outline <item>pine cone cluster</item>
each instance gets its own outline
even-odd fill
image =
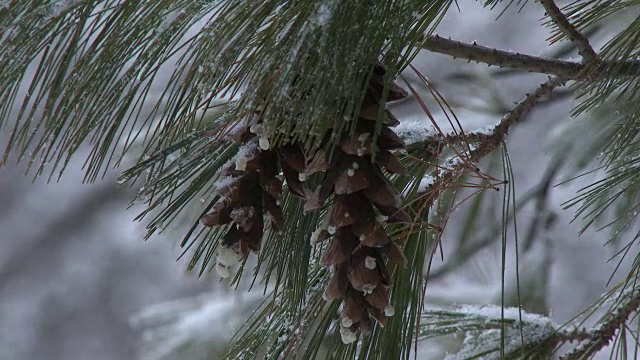
[[[284,226],[281,204],[283,182],[279,176],[280,170],[291,194],[305,201],[305,211],[317,210],[331,200],[323,225],[314,232],[311,241],[313,245],[328,241],[321,262],[332,270],[332,277],[325,291],[325,299],[342,299],[342,312],[340,318],[342,340],[346,343],[356,341],[358,331],[370,331],[374,319],[383,325],[395,311],[390,304],[388,291],[393,282],[384,262],[385,257],[402,267],[406,260],[403,253],[387,234],[384,228],[385,223],[411,222],[409,215],[402,210],[400,196],[388,181],[385,173],[402,173],[406,170],[391,151],[404,148],[404,142],[390,129],[399,123],[382,102],[385,70],[382,66],[376,66],[362,103],[354,131],[344,134],[333,150],[321,149],[309,155],[293,142],[272,150],[258,115],[253,122],[236,130],[227,138],[240,145],[238,153],[232,161],[223,167],[222,176],[217,185],[220,198],[209,213],[200,220],[206,226],[230,225],[222,240],[217,257],[216,271],[223,277],[229,277],[229,267],[245,258],[250,251],[258,252],[265,229],[265,217],[273,229],[279,231]],[[388,102],[407,97],[404,90],[393,83],[387,97]],[[320,185],[312,193],[305,185],[306,178],[322,172]],[[376,136],[376,121],[381,114],[384,124]]]
[[[390,304],[388,290],[393,283],[383,260],[385,256],[398,265],[403,266],[406,260],[403,253],[386,233],[383,224],[395,222],[411,222],[409,215],[402,210],[400,196],[390,184],[382,169],[390,173],[402,173],[406,170],[390,151],[403,148],[405,143],[389,128],[399,123],[381,102],[384,71],[383,67],[376,67],[373,78],[368,87],[354,132],[343,136],[330,159],[324,150],[317,152],[310,162],[304,173],[308,175],[321,170],[325,171],[321,185],[309,197],[305,205],[305,211],[319,208],[333,195],[333,200],[325,218],[325,223],[314,232],[311,241],[314,245],[329,240],[321,262],[332,269],[332,277],[325,292],[325,299],[343,299],[340,320],[340,331],[343,342],[348,343],[356,341],[358,330],[368,332],[372,328],[374,319],[383,325],[395,311]],[[402,89],[396,86],[391,89],[389,101],[400,99],[406,95]],[[375,122],[380,112],[385,122],[378,136],[374,141]]]
[[[229,268],[244,259],[250,251],[257,253],[260,248],[265,228],[265,217],[273,230],[280,231],[283,226],[283,215],[281,206],[283,182],[279,177],[278,153],[270,148],[269,140],[263,135],[263,127],[256,116],[253,123],[235,130],[228,138],[240,145],[238,152],[234,158],[223,167],[220,180],[215,184],[220,197],[210,212],[201,218],[201,223],[208,227],[231,224],[223,238],[217,255],[216,270],[221,277],[225,278],[230,275]]]

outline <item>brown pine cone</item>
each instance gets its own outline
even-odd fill
[[[228,139],[241,144],[235,158],[222,168],[220,180],[215,184],[220,197],[210,212],[201,218],[201,223],[208,227],[230,224],[228,229],[221,242],[216,261],[216,270],[221,277],[229,277],[229,267],[243,260],[250,251],[259,252],[265,228],[265,217],[273,230],[280,231],[283,226],[283,217],[281,205],[282,197],[282,182],[278,177],[278,153],[269,149],[269,142],[262,132],[262,124],[257,122],[237,129],[229,135]]]
[[[401,199],[384,174],[383,169],[390,173],[403,173],[405,169],[400,162],[389,150],[404,148],[404,142],[388,127],[397,125],[397,119],[380,103],[384,69],[378,66],[368,87],[354,132],[343,136],[330,160],[324,151],[318,151],[308,163],[305,174],[325,171],[322,183],[307,200],[304,210],[312,210],[320,207],[333,195],[333,202],[326,215],[324,225],[314,232],[311,242],[317,244],[328,240],[321,262],[332,269],[332,277],[325,291],[325,299],[343,299],[340,331],[343,342],[348,343],[356,340],[358,331],[370,331],[374,320],[383,325],[394,312],[389,302],[388,291],[392,284],[391,277],[386,268],[383,255],[400,266],[404,266],[406,259],[402,252],[386,233],[383,225],[388,222],[411,222],[411,217],[401,209]],[[395,85],[391,90],[390,100],[396,100],[407,95]],[[377,137],[374,137],[376,121],[380,112],[383,118],[383,126]]]

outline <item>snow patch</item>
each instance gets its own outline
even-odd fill
[[[344,344],[349,344],[355,342],[357,339],[357,334],[349,328],[345,327],[341,327],[340,330],[341,339]]]
[[[220,179],[213,184],[214,188],[214,189],[219,190],[231,186],[240,179],[238,177],[228,176],[225,177]]]
[[[263,137],[262,136],[259,140],[259,146],[261,149],[266,151],[267,150],[270,148],[270,143],[268,139],[269,138]]]
[[[324,1],[320,3],[315,13],[309,18],[308,23],[314,27],[323,27],[327,25],[330,21],[333,15],[333,11],[335,10],[336,4],[336,0],[327,0],[329,1]]]
[[[215,267],[215,270],[218,275],[223,278],[228,278],[230,275],[230,268],[220,263],[217,263]]]
[[[366,295],[372,294],[376,287],[376,285],[374,284],[366,284],[362,286],[362,290],[361,291]]]
[[[434,184],[435,180],[434,176],[429,175],[425,175],[421,180],[418,187],[418,193],[426,192],[428,188]]]
[[[256,155],[258,150],[258,146],[255,142],[251,142],[241,146],[238,151],[234,159],[235,165],[236,170],[241,171],[246,170],[246,166],[249,161],[253,159]]]
[[[527,313],[517,308],[503,308],[499,306],[491,305],[480,306],[474,305],[465,305],[456,311],[457,313],[467,315],[473,318],[486,319],[486,321],[501,321],[504,313],[504,319],[515,320],[515,322],[505,324],[504,343],[504,353],[515,351],[521,347],[523,337],[526,344],[534,345],[544,340],[550,335],[555,332],[558,327],[552,320],[541,315]],[[502,336],[500,329],[487,329],[479,331],[470,331],[466,333],[462,348],[457,354],[448,354],[444,360],[457,360],[466,359],[480,353],[485,353],[484,359],[500,359],[500,352],[496,350],[501,348]],[[521,315],[523,323],[519,322]]]
[[[365,267],[368,269],[372,270],[376,268],[376,260],[375,258],[370,256],[366,256],[365,259]]]
[[[341,326],[347,328],[351,327],[353,324],[353,320],[347,317],[345,317],[341,319]]]
[[[228,267],[237,263],[242,259],[242,255],[238,252],[231,248],[223,246],[220,249],[217,256],[217,260],[219,264],[223,265]]]

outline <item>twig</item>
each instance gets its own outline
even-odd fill
[[[426,190],[427,202],[431,202],[435,200],[434,191],[438,192],[444,189],[448,184],[455,183],[462,175],[465,169],[493,151],[499,146],[506,137],[511,126],[529,112],[534,106],[538,102],[544,97],[552,92],[555,88],[564,84],[566,79],[559,77],[553,77],[541,85],[532,93],[525,96],[512,110],[505,114],[495,127],[493,132],[475,146],[466,159],[462,159],[457,163],[451,165],[448,169],[440,171],[432,185]]]
[[[444,38],[437,35],[425,37],[422,47],[426,50],[472,61],[480,62],[492,66],[507,67],[530,72],[541,73],[563,77],[568,80],[587,81],[597,78],[605,69],[609,69],[608,76],[635,76],[640,70],[640,61],[602,61],[596,66],[591,65],[587,72],[584,64],[577,62],[553,59],[528,55],[479,45],[475,42],[471,44]],[[616,74],[610,73],[611,69],[616,69]]]
[[[437,35],[433,35],[426,38],[422,47],[427,50],[448,55],[457,58],[461,58],[501,67],[508,67],[528,71],[566,77],[572,79],[576,79],[580,78],[583,67],[581,63],[533,56],[479,45],[475,42],[471,44],[444,38]]]
[[[557,6],[553,0],[539,0],[542,5],[551,19],[557,26],[562,33],[575,45],[578,50],[578,52],[582,57],[585,63],[589,63],[597,60],[597,55],[591,46],[588,39],[572,25]]]
[[[470,153],[470,161],[476,162],[494,150],[505,138],[511,125],[518,121],[526,114],[544,97],[550,94],[555,88],[564,84],[568,80],[562,77],[554,77],[542,84],[532,93],[525,96],[511,111],[504,115],[500,121],[496,126],[492,134],[474,150]]]

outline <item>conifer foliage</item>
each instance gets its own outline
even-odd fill
[[[85,181],[96,181],[112,166],[124,166],[121,181],[141,189],[135,199],[145,207],[137,219],[146,221],[149,237],[159,232],[183,237],[181,245],[192,258],[188,269],[200,268],[200,275],[214,269],[223,278],[262,284],[267,297],[237,334],[225,358],[258,358],[315,359],[321,354],[340,359],[408,359],[418,342],[453,334],[466,334],[456,358],[546,358],[560,353],[567,359],[591,358],[610,344],[623,359],[630,343],[638,344],[638,327],[631,326],[640,306],[640,253],[636,252],[640,173],[637,165],[640,152],[640,61],[640,17],[635,11],[636,0],[577,0],[564,5],[551,0],[523,2],[545,11],[544,26],[551,27],[551,43],[562,42],[565,47],[544,58],[457,41],[433,34],[441,19],[456,6],[454,0],[255,0],[192,1],[188,0],[0,0],[0,128],[8,130],[1,165],[24,160],[34,175],[60,176],[79,149],[88,149]],[[614,230],[608,243],[616,246],[616,257],[636,256],[624,278],[574,321],[579,325],[596,323],[593,327],[556,324],[548,318],[507,308],[505,290],[506,249],[520,243],[509,244],[508,225],[534,199],[537,209],[524,248],[529,251],[548,214],[547,192],[561,169],[574,178],[584,173],[601,175],[564,205],[576,209],[576,220],[584,221],[583,233],[595,223]],[[465,128],[441,92],[410,64],[424,50],[511,70],[492,73],[497,78],[521,71],[547,74],[550,79],[525,93],[515,105],[500,106],[501,119],[481,129]],[[424,292],[430,275],[432,258],[441,248],[450,212],[472,201],[457,249],[439,271],[455,268],[486,247],[497,243],[502,252],[502,307],[425,308]],[[537,190],[517,203],[506,135],[540,103],[557,100],[554,94],[567,84],[564,94],[575,95],[577,120],[562,136],[565,144]],[[501,190],[501,214],[487,240],[475,240],[483,199],[484,190]],[[421,107],[424,121],[415,127],[391,114],[390,102],[413,102]],[[606,30],[602,49],[594,48],[589,40],[617,14],[629,24]],[[508,9],[515,1],[488,0],[481,2],[490,10]],[[483,158],[503,169],[495,178],[478,167]],[[577,133],[594,138],[567,142]],[[255,262],[253,277],[242,272]],[[581,61],[562,58],[575,51]],[[168,72],[167,82],[158,85],[160,74]],[[580,166],[564,166],[580,157]],[[595,309],[605,314],[594,320]]]

